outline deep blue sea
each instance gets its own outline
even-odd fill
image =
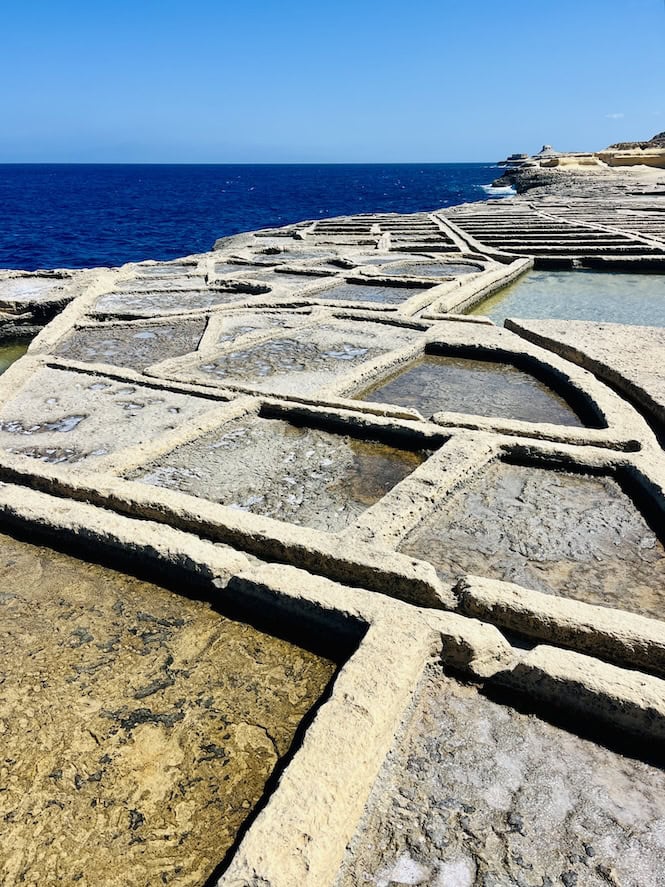
[[[488,198],[483,188],[501,173],[491,164],[421,164],[173,165],[114,165],[0,164],[0,268],[28,269],[112,265],[148,259],[165,260],[210,249],[218,237],[264,227],[279,226],[302,220],[369,212],[410,212],[431,210],[462,202]]]

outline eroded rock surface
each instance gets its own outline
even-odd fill
[[[277,761],[288,749],[299,722],[321,694],[334,671],[333,663],[219,614],[207,603],[190,599],[153,584],[0,535],[0,658],[2,662],[0,705],[1,760],[0,765],[0,883],[34,885],[75,884],[127,887],[161,884],[202,885],[210,875],[259,797]]]
[[[150,465],[131,473],[130,477],[146,483],[175,489],[244,510],[301,525],[337,532],[349,525],[357,515],[376,502],[423,461],[424,454],[394,448],[382,443],[357,439],[312,428],[297,427],[283,420],[258,418],[254,416],[235,420],[216,431],[188,444],[179,447]]]
[[[476,689],[445,676],[439,669],[432,671],[422,685],[405,735],[395,744],[371,795],[364,819],[348,851],[335,887],[396,887],[401,884],[428,887],[620,887],[659,887],[665,880],[665,774],[660,769],[629,758],[481,695]]]
[[[665,549],[634,504],[613,479],[495,462],[479,473],[438,508],[400,546],[407,553],[428,559],[447,580],[469,573],[514,582],[525,587],[660,618],[665,613]]]

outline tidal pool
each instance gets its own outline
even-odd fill
[[[534,271],[520,278],[514,283],[474,307],[469,314],[488,316],[499,325],[508,317],[538,319],[586,320],[650,326],[665,326],[665,275],[585,271],[564,272]]]
[[[513,582],[542,592],[556,594],[593,604],[617,608],[660,619],[665,615],[665,548],[634,503],[613,478],[496,462],[479,472],[473,479],[442,502],[399,546],[405,553],[431,562],[445,581],[452,581],[466,573]]]
[[[26,352],[30,343],[13,342],[0,345],[0,375],[5,372],[8,368]]]
[[[342,283],[325,290],[318,292],[311,297],[326,300],[339,300],[376,302],[390,304],[398,304],[426,291],[428,287],[413,287]]]
[[[377,501],[422,463],[426,454],[394,448],[378,441],[361,441],[342,434],[293,425],[286,421],[252,416],[232,421],[219,430],[174,450],[149,465],[132,472],[130,478],[149,484],[174,489],[243,510],[318,529],[334,532],[344,529],[362,512]]]
[[[0,880],[1,884],[166,885],[203,885],[234,840],[240,826],[261,797],[268,777],[288,750],[302,718],[318,700],[335,672],[335,664],[299,647],[219,614],[210,603],[185,597],[163,587],[0,534],[0,621],[2,764],[0,768]]]
[[[425,418],[441,411],[449,411],[494,417],[577,426],[584,424],[566,401],[533,376],[509,364],[490,361],[447,356],[427,355],[402,368],[394,374],[355,395],[358,400],[393,404],[418,410]]]
[[[144,327],[134,326],[112,326],[81,328],[76,330],[56,347],[55,354],[84,362],[102,363],[142,370],[154,363],[195,351],[206,327],[206,318],[195,318],[188,320],[181,320],[177,323],[151,324]]]

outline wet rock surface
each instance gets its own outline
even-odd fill
[[[537,422],[582,426],[581,420],[562,398],[537,379],[509,364],[456,357],[427,355],[423,358],[403,367],[388,379],[379,382],[357,394],[359,400],[388,403],[416,409],[426,418],[440,411],[448,411]]]
[[[325,300],[344,300],[354,302],[359,301],[376,302],[388,304],[400,304],[413,297],[426,292],[426,288],[390,286],[350,283],[341,283],[317,293],[318,298]]]
[[[155,324],[143,327],[109,327],[77,329],[70,337],[59,344],[55,352],[59,356],[85,362],[109,364],[143,370],[152,364],[196,350],[206,325],[205,319],[196,319],[167,324]]]
[[[665,549],[631,500],[614,479],[496,462],[489,465],[440,505],[400,546],[406,553],[429,560],[448,581],[467,573],[514,582],[532,589],[659,618],[665,614]]]
[[[302,394],[315,392],[338,376],[385,353],[393,348],[408,344],[415,340],[417,334],[414,330],[366,322],[345,322],[332,319],[303,329],[299,329],[239,348],[208,355],[193,368],[193,378],[201,382],[249,386],[258,391]]]
[[[396,887],[402,885],[441,887],[659,887],[665,879],[665,773],[658,768],[624,756],[508,706],[499,704],[433,668],[419,689],[412,717],[403,736],[393,747],[370,797],[363,821],[348,851],[335,887]]]
[[[383,497],[389,490],[421,464],[425,455],[398,449],[376,442],[356,439],[315,429],[295,426],[283,420],[249,417],[232,421],[218,431],[178,448],[150,465],[131,473],[128,477],[150,484],[174,489],[244,510],[297,524],[330,531],[343,530],[363,511]]]
[[[120,448],[152,439],[175,428],[182,422],[197,416],[210,409],[208,401],[172,392],[121,382],[108,377],[98,377],[71,371],[42,368],[33,377],[34,387],[22,390],[4,404],[0,412],[0,448],[51,462],[80,462],[95,459],[113,452]]]
[[[334,672],[334,664],[305,650],[220,615],[209,603],[186,598],[153,584],[2,535],[0,541],[1,682],[0,721],[2,756],[0,763],[0,882],[7,885],[72,883],[88,885],[202,885],[223,856],[245,818],[261,796],[267,778],[288,749],[298,724],[321,694]]]

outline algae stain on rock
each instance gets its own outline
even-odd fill
[[[28,343],[7,343],[0,346],[0,375],[6,371],[13,363],[26,353],[28,347]]]
[[[300,721],[324,691],[335,670],[334,664],[298,647],[221,616],[208,603],[184,598],[157,585],[0,535],[0,573],[5,591],[0,597],[2,685],[0,716],[3,752],[0,768],[0,883],[41,885],[73,882],[90,885],[203,884],[232,843],[240,825],[257,802],[276,763],[287,752]]]

